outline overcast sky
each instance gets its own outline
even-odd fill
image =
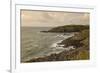
[[[21,10],[21,26],[29,26],[40,27],[44,26],[42,27],[46,27],[50,26],[48,27],[59,26],[73,24],[78,24],[85,25],[89,24],[89,13],[81,13],[77,12],[79,13],[71,12],[57,12],[43,11],[39,11],[25,10]]]

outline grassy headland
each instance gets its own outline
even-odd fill
[[[79,32],[85,29],[89,29],[89,25],[75,25],[73,24],[71,25],[59,26],[51,29],[47,31],[42,31],[45,32],[50,32],[54,33],[52,32],[58,33],[56,32],[61,33],[59,32],[63,33],[66,32],[64,33],[68,32],[66,33],[71,32]]]

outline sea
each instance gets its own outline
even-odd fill
[[[40,32],[43,31],[47,31],[51,29],[52,28],[54,27],[21,27],[21,41],[20,39],[21,43],[21,62],[24,62],[34,58],[42,57],[47,56],[53,53],[59,53],[65,50],[69,50],[69,48],[67,48],[61,47],[64,45],[60,46],[57,46],[57,43],[59,43],[65,39],[66,39],[73,36],[73,33],[56,33],[52,32],[54,33],[48,32]]]

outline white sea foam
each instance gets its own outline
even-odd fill
[[[76,49],[72,46],[66,47],[65,48],[63,44],[58,44],[60,43],[64,40],[60,40],[56,42],[51,45],[52,50],[65,50]],[[64,37],[64,39],[67,39],[75,35],[73,34],[70,35],[66,37],[66,35],[58,35],[56,36]]]

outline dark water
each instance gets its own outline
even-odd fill
[[[68,36],[72,36],[72,35],[68,33],[65,35],[62,34],[64,33],[44,33],[39,31],[45,31],[50,29],[52,28],[46,27],[21,27],[21,61],[23,62],[29,60],[33,58],[44,56],[50,55],[52,53],[58,53],[64,50],[65,49],[57,49],[57,47],[54,47],[56,42],[63,40],[66,38],[70,37]]]

